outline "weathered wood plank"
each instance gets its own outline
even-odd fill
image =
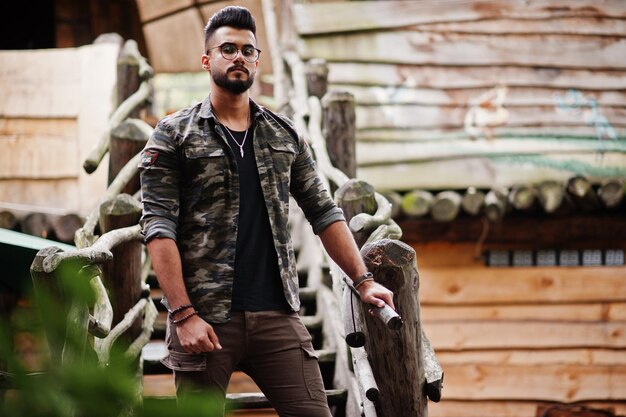
[[[530,87],[569,88],[596,90],[616,90],[626,88],[626,78],[623,71],[607,71],[601,70],[534,67],[497,66],[473,67],[443,67],[427,64],[423,65],[366,63],[333,62],[329,64],[329,84],[351,84],[449,89],[462,88],[491,88],[495,85],[502,84],[512,87]]]
[[[626,366],[610,366],[552,365],[523,366],[475,365],[447,365],[446,370],[446,397],[450,399],[494,400],[538,400],[567,402],[588,400],[621,400],[626,397],[626,386],[623,382],[626,378]]]
[[[136,2],[141,21],[144,22],[156,19],[163,16],[191,6],[195,3],[193,0],[137,0]]]
[[[152,65],[155,71],[160,73],[179,72],[197,72],[201,70],[200,56],[202,55],[204,42],[203,30],[204,24],[197,10],[192,8],[146,24],[143,27],[146,44]],[[197,50],[197,54],[190,54],[188,48],[180,47],[186,45]],[[161,53],[167,49],[168,53]],[[177,36],[172,36],[173,32]]]
[[[499,139],[492,141],[480,140],[476,141],[464,140],[456,140],[436,142],[406,142],[400,143],[386,142],[378,143],[370,142],[357,144],[357,160],[361,166],[401,162],[419,162],[434,160],[507,155],[565,154],[572,153],[578,154],[586,152],[592,153],[605,152],[619,152],[626,153],[626,141],[574,140],[575,141],[555,140],[509,139]]]
[[[401,105],[356,106],[357,129],[400,128],[404,129],[417,128],[462,128],[467,110],[461,107],[445,107],[408,104]],[[508,108],[509,115],[505,127],[531,126],[533,127],[570,126],[576,127],[589,125],[588,120],[581,115],[573,113],[556,111],[556,106],[521,106]],[[612,126],[620,128],[626,127],[626,107],[606,107],[600,110]]]
[[[444,395],[444,399],[441,403],[435,404],[429,404],[429,416],[434,417],[526,417],[536,415],[537,406],[544,406],[549,403],[537,401],[513,401],[509,400],[493,401],[483,401],[461,400],[447,399]],[[604,402],[582,402],[577,404],[593,408],[614,409],[617,415],[623,415],[626,411],[626,401]]]
[[[6,207],[6,205],[12,206],[17,205],[17,207],[25,212],[35,211],[45,213],[64,214],[72,211],[72,207],[79,207],[80,203],[79,195],[76,191],[78,184],[78,179],[6,179],[0,181],[0,206]]]
[[[626,12],[623,3],[617,0],[603,2],[592,7],[578,6],[566,1],[543,0],[526,3],[516,3],[504,0],[494,1],[485,1],[449,0],[447,1],[397,1],[362,3],[339,2],[335,3],[300,3],[293,6],[295,27],[300,35],[392,28],[435,22],[456,22],[502,18],[537,19],[548,19],[558,17],[576,17],[581,16],[604,17],[626,17]]]
[[[524,366],[565,364],[582,365],[598,365],[602,366],[611,365],[626,365],[626,356],[622,350],[598,349],[565,349],[543,350],[507,350],[471,351],[452,352],[448,351],[442,351],[437,354],[437,358],[445,365],[481,364],[520,365]]]
[[[452,322],[424,323],[424,327],[433,346],[436,351],[451,350],[455,351],[473,349],[537,349],[560,348],[610,348],[614,349],[626,347],[626,323],[588,323],[566,322],[514,321],[467,321],[462,320]],[[446,376],[451,373],[447,369]]]
[[[607,69],[626,69],[626,63],[621,57],[626,56],[626,38],[620,37],[554,35],[509,35],[495,36],[475,34],[437,33],[428,33],[408,31],[388,32],[329,36],[301,39],[298,43],[298,50],[303,59],[321,58],[331,62],[364,62],[425,65],[478,65],[515,65],[535,67],[540,66],[560,68]],[[389,45],[393,45],[393,53],[389,53]]]
[[[523,320],[546,321],[568,321],[591,322],[602,321],[611,322],[626,321],[626,303],[608,303],[601,302],[585,304],[563,304],[547,305],[527,304],[505,305],[500,304],[472,306],[458,305],[432,305],[428,303],[422,303],[422,321],[426,323],[435,323],[456,320]],[[430,269],[420,268],[425,276],[429,276]]]
[[[436,141],[462,139],[469,139],[469,135],[465,131],[457,128],[421,129],[417,128],[405,129],[377,128],[375,129],[362,129],[357,131],[357,141],[366,142],[401,142]],[[539,140],[544,139],[551,140],[560,139],[565,140],[598,139],[597,129],[592,126],[550,126],[548,130],[544,127],[505,126],[493,128],[494,138],[527,138]],[[618,140],[626,140],[626,128],[615,128]]]
[[[79,112],[80,105],[79,101],[81,84],[81,73],[75,69],[80,68],[80,54],[77,49],[48,49],[46,50],[11,51],[0,51],[0,75],[2,94],[0,94],[0,115],[7,117],[36,117],[75,118]],[[45,65],[40,64],[45,61]]]
[[[442,268],[430,269],[427,279],[422,280],[420,290],[420,299],[422,304],[449,304],[462,305],[477,304],[534,303],[619,302],[626,301],[626,282],[625,277],[626,267],[591,267],[577,268],[555,267],[529,268],[464,268],[462,275],[457,268]]]
[[[78,176],[80,163],[76,152],[78,129],[76,119],[28,119],[22,118],[12,119],[2,118],[0,122],[0,141],[3,145],[3,149],[0,153],[0,178],[10,179],[15,178],[72,178]]]
[[[342,84],[333,84],[330,89],[342,90],[353,94],[358,105],[389,104],[412,104],[446,106],[468,106],[479,97],[491,89],[484,88],[450,89],[414,88],[399,86],[366,86]],[[558,103],[554,95],[564,96],[569,90],[565,89],[534,87],[513,87],[509,89],[504,101],[504,106],[508,108],[520,106],[554,106]],[[579,90],[586,98],[596,100],[601,107],[612,106],[623,107],[626,100],[626,91],[607,91]]]
[[[441,160],[412,163],[399,163],[363,166],[357,168],[357,177],[371,184],[377,189],[410,190],[419,188],[424,189],[461,189],[470,186],[481,188],[490,188],[496,183],[507,187],[519,183],[536,183],[546,179],[565,181],[575,174],[587,175],[594,182],[604,177],[626,176],[626,156],[622,153],[605,153],[601,159],[597,153],[592,152],[585,154],[574,154],[542,156],[523,155]]]
[[[623,36],[626,32],[626,20],[618,18],[592,17],[553,17],[549,19],[536,19],[538,20],[502,18],[486,20],[443,23],[422,24],[415,26],[415,30],[420,30],[430,32],[445,32],[493,34],[506,34],[515,33],[524,34],[528,33],[539,34],[561,34],[584,35]]]

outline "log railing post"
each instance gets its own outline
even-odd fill
[[[374,274],[376,281],[393,291],[396,309],[403,318],[404,324],[397,332],[392,332],[379,320],[367,314],[364,315],[367,334],[365,347],[370,359],[375,379],[378,383],[380,394],[378,417],[419,417],[427,415],[427,399],[425,393],[425,371],[423,354],[421,349],[422,341],[418,293],[419,285],[419,277],[414,249],[404,243],[396,240],[383,239],[363,246],[361,253],[369,270]]]
[[[355,104],[354,96],[347,92],[329,91],[322,99],[323,112],[322,123],[322,131],[326,140],[328,152],[333,166],[345,173],[349,178],[356,178],[356,127]]]
[[[112,129],[111,134],[109,150],[110,157],[109,162],[108,184],[110,185],[127,162],[131,159],[144,148],[147,141],[149,139],[143,126],[146,123],[137,119],[128,119]],[[137,172],[129,182],[123,188],[122,193],[133,195],[140,187],[139,173]]]
[[[320,99],[327,93],[328,83],[328,65],[324,59],[315,58],[307,61],[305,68],[305,73],[307,81],[307,89],[310,96],[314,96]]]
[[[347,223],[350,224],[350,220],[355,216],[361,213],[372,214],[376,213],[377,205],[374,187],[364,181],[354,179],[350,179],[335,192],[335,200],[339,207],[343,210]],[[358,246],[361,247],[367,239],[371,230],[362,230],[361,232],[353,233]]]
[[[112,327],[122,320],[125,313],[131,309],[141,297],[142,292],[141,271],[141,263],[142,243],[138,241],[129,241],[112,248],[113,259],[104,265],[103,270],[105,285],[109,291],[113,309],[113,318]],[[100,229],[103,234],[112,230],[136,225],[140,219],[141,211],[141,204],[128,194],[121,194],[103,203],[100,207]],[[138,318],[128,331],[119,339],[125,348],[141,333],[142,318]]]

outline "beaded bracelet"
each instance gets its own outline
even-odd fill
[[[178,319],[172,319],[172,323],[174,324],[178,324],[188,319],[193,316],[199,314],[195,310],[190,313]]]
[[[193,307],[193,305],[189,303],[190,304],[185,304],[178,307],[172,310],[168,310],[169,315],[170,314],[174,314],[178,312],[182,311],[188,308]]]

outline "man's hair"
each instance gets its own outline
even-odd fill
[[[255,19],[247,8],[238,6],[228,6],[215,13],[209,20],[204,30],[205,36],[205,51],[209,46],[209,42],[210,38],[217,29],[224,26],[232,27],[237,29],[250,30],[256,39],[256,26]]]

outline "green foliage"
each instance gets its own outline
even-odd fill
[[[35,296],[30,303],[34,308],[18,310],[10,321],[4,320],[0,322],[0,361],[12,375],[10,383],[12,389],[3,394],[0,386],[0,416],[7,417],[111,417],[125,415],[153,417],[216,416],[221,414],[214,400],[207,395],[191,397],[181,405],[172,400],[147,399],[143,402],[136,395],[137,389],[136,362],[126,358],[121,349],[114,349],[108,366],[99,366],[91,345],[91,336],[86,341],[83,333],[67,323],[69,301],[84,300],[86,305],[93,305],[93,294],[87,281],[74,272],[81,265],[68,265],[60,269],[54,278],[59,284],[58,288],[35,288]],[[61,366],[60,359],[55,357],[53,347],[43,372],[29,374],[14,352],[11,342],[15,334],[23,332],[34,334],[45,334],[49,340],[55,340],[65,353],[72,352],[71,359]]]

